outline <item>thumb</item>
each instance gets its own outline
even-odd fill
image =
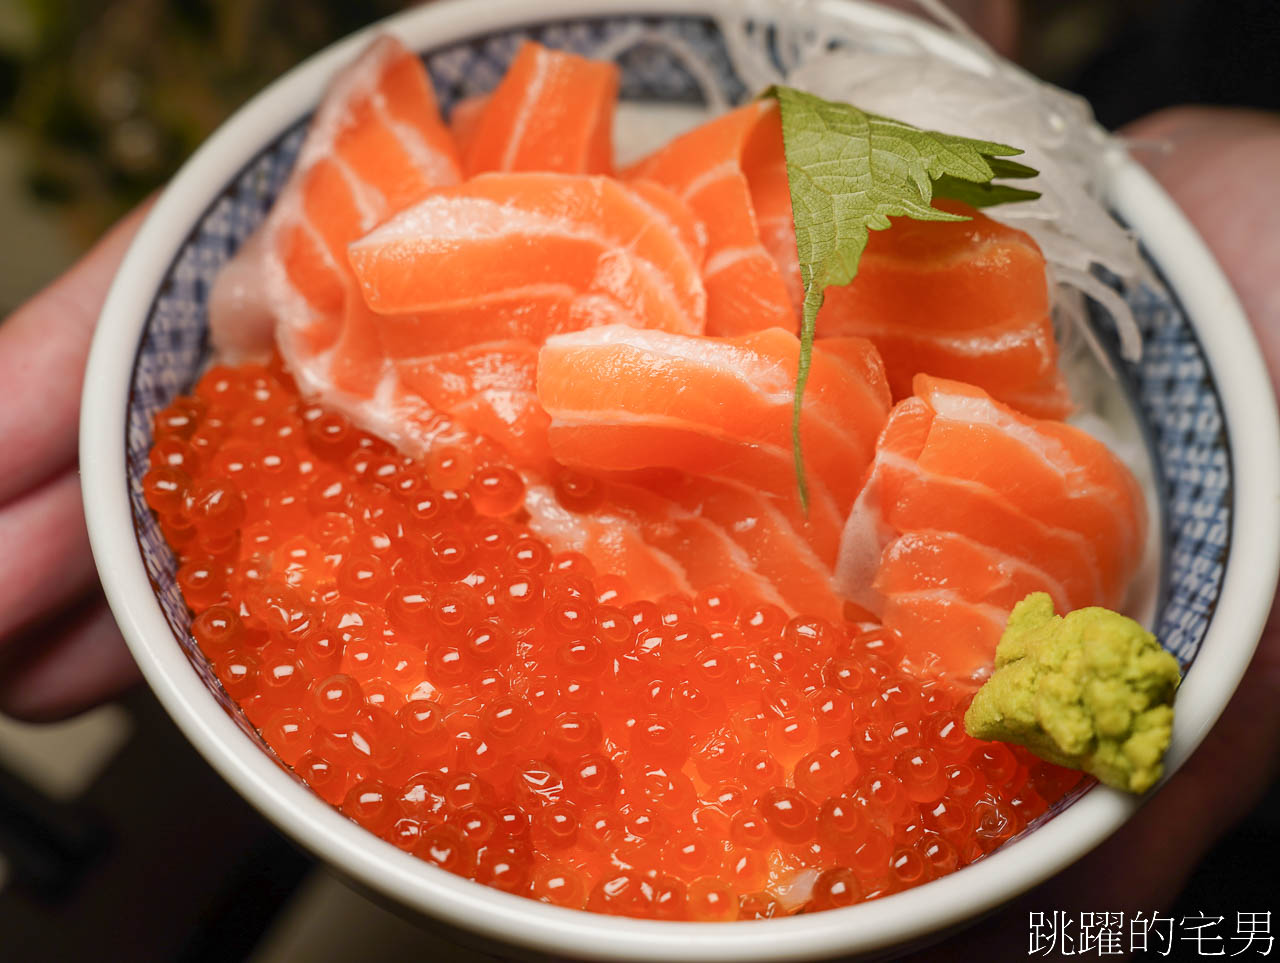
[[[107,291],[120,262],[145,213],[145,204],[117,224],[94,248],[62,276],[15,311],[0,327],[0,384],[5,386],[4,404],[0,406],[0,506],[74,463],[76,455],[77,425],[81,386],[91,335]]]

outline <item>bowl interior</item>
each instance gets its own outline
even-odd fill
[[[1095,324],[1116,365],[1143,428],[1155,468],[1159,501],[1155,523],[1165,534],[1155,621],[1156,634],[1186,668],[1194,660],[1216,603],[1229,545],[1232,483],[1230,449],[1217,387],[1196,334],[1180,305],[1168,290],[1145,287],[1129,292],[1128,299],[1143,333],[1144,354],[1137,364],[1120,360],[1113,326],[1104,314],[1095,314]],[[190,619],[175,581],[176,562],[142,496],[141,480],[147,469],[154,414],[191,386],[208,361],[207,296],[216,273],[264,218],[293,165],[309,119],[303,116],[254,156],[206,211],[176,255],[153,302],[135,361],[127,419],[128,479],[139,549],[174,636],[218,699],[255,739],[261,740],[222,689],[189,634]],[[736,104],[749,94],[735,73],[715,20],[697,17],[653,18],[619,15],[560,21],[478,34],[470,40],[422,52],[445,115],[462,98],[493,88],[522,40],[529,38],[591,56],[611,55],[622,67],[624,101],[703,105],[708,101],[703,85],[712,80],[717,86],[711,96]],[[705,66],[695,75],[678,49]]]
[[[1107,346],[1148,447],[1157,491],[1155,524],[1163,535],[1152,627],[1186,669],[1198,653],[1221,591],[1232,526],[1233,484],[1231,450],[1218,386],[1196,332],[1178,301],[1163,287],[1145,287],[1126,294],[1145,339],[1143,358],[1135,365],[1119,359],[1114,329],[1104,315],[1095,320],[1101,342]],[[224,691],[189,634],[189,617],[175,580],[176,562],[143,498],[140,481],[147,469],[154,414],[191,386],[208,361],[206,300],[216,273],[262,220],[287,176],[301,144],[308,117],[299,117],[250,158],[202,213],[165,272],[151,304],[133,365],[126,420],[126,466],[134,532],[146,572],[173,636],[208,689],[239,727],[268,755],[275,757]],[[522,39],[533,38],[546,45],[617,60],[622,69],[624,102],[697,106],[740,102],[751,94],[736,73],[716,20],[700,17],[617,14],[553,21],[497,30],[477,29],[469,38],[422,51],[445,115],[460,98],[493,88]],[[763,27],[758,33],[762,50],[775,56],[777,38]]]

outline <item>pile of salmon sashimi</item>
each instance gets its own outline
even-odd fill
[[[1057,363],[1044,259],[1029,236],[948,201],[968,222],[902,221],[872,235],[853,285],[826,290],[799,424],[810,500],[801,506],[791,445],[801,290],[779,115],[772,100],[755,101],[705,123],[628,168],[615,167],[611,137],[619,80],[616,67],[526,43],[493,93],[460,103],[445,124],[420,59],[383,36],[335,79],[313,121],[292,174],[263,224],[218,277],[209,308],[217,364],[158,416],[144,493],[176,555],[194,637],[225,687],[282,762],[328,802],[384,840],[444,869],[515,894],[604,913],[675,920],[755,919],[844,906],[917,885],[981,858],[1049,810],[1081,777],[1007,745],[971,740],[960,721],[1014,604],[1033,590],[1049,592],[1059,610],[1121,605],[1145,543],[1145,501],[1131,474],[1102,444],[1061,421],[1073,408]]]

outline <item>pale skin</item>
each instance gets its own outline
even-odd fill
[[[47,720],[68,716],[114,695],[137,681],[138,674],[103,599],[87,540],[80,495],[76,448],[80,390],[90,338],[108,286],[144,214],[140,210],[122,220],[75,266],[21,307],[0,326],[0,384],[6,385],[6,399],[0,407],[0,676],[0,710],[27,720]]]
[[[108,285],[142,217],[137,211],[114,228],[72,269],[14,313],[0,328],[0,383],[8,389],[0,418],[0,711],[30,721],[66,717],[118,694],[137,681],[138,674],[102,598],[85,531],[75,459],[79,390],[92,331]],[[1254,805],[1276,771],[1280,747],[1280,620],[1275,609],[1249,670],[1225,713],[1197,752],[1122,830],[1078,863],[1019,900],[996,917],[924,952],[922,959],[1012,958],[1026,954],[1027,911],[1148,911],[1169,905],[1204,852]],[[1189,216],[1230,278],[1256,331],[1274,383],[1280,383],[1280,215],[1280,117],[1247,111],[1180,107],[1145,118],[1125,132],[1136,139],[1168,141],[1168,152],[1145,150],[1139,155]]]

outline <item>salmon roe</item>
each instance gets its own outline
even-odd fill
[[[193,614],[191,634],[225,687],[282,762],[322,798],[374,834],[432,864],[497,888],[563,906],[652,919],[724,921],[841,907],[918,885],[983,857],[1044,813],[1081,778],[1016,748],[973,740],[963,731],[964,696],[897,670],[901,642],[883,630],[788,614],[721,588],[692,597],[629,598],[619,573],[596,573],[583,555],[556,552],[522,523],[524,479],[489,446],[456,433],[418,462],[303,399],[277,364],[211,368],[194,390],[159,413],[143,492],[179,562],[177,581]],[[593,502],[590,478],[564,473],[555,486],[570,511]]]

